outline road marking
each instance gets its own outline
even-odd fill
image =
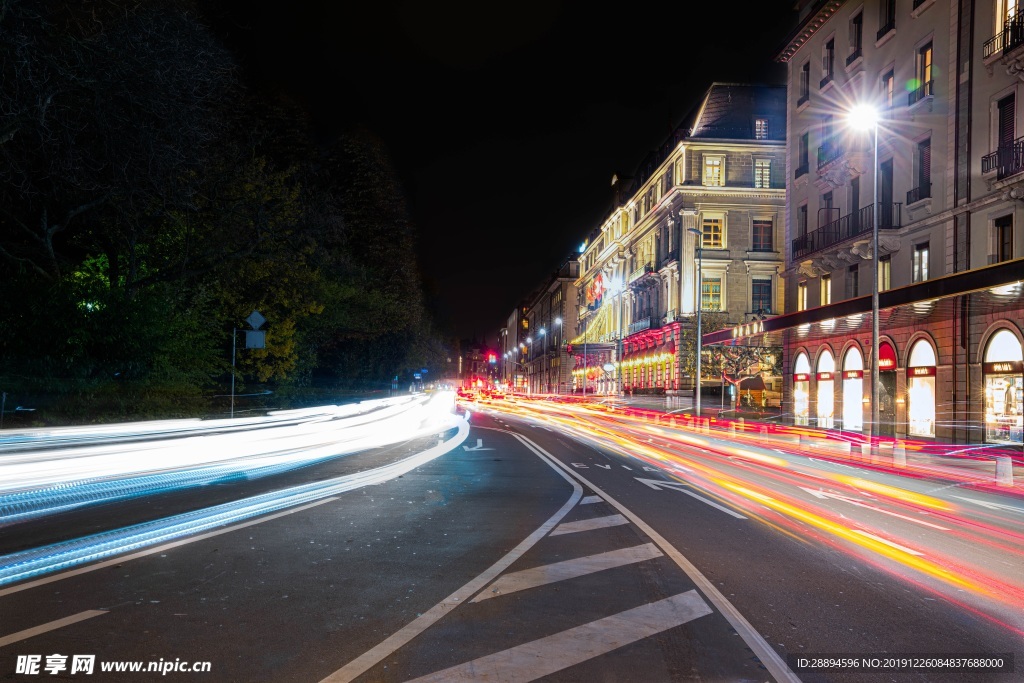
[[[953,495],[953,497],[979,505],[994,510],[1004,510],[1024,514],[1024,508],[1016,506],[979,500],[967,497]]]
[[[715,586],[682,554],[654,529],[634,513],[577,472],[568,468],[540,447],[533,443],[535,448],[546,455],[564,472],[596,492],[608,503],[616,508],[644,533],[694,581],[703,593],[724,616],[760,661],[778,682],[800,683],[800,679],[780,656]],[[529,442],[528,438],[516,436],[525,443]]]
[[[891,547],[916,556],[921,556],[922,553],[911,549],[865,531],[858,529],[853,529],[854,533],[857,533],[866,536]]]
[[[501,431],[512,435],[572,485],[573,493],[564,505],[548,520],[508,553],[481,574],[382,642],[323,679],[320,683],[349,683],[393,653],[438,621],[450,611],[479,591],[530,549],[554,527],[578,502],[582,495],[582,487],[530,440],[516,433],[494,428],[495,431]]]
[[[549,535],[553,536],[574,533],[627,524],[630,522],[621,515],[614,515],[570,522],[561,524]]]
[[[108,613],[106,610],[88,610],[70,616],[27,629],[5,636],[0,636],[0,647],[24,640],[40,634],[55,630],[60,628]]]
[[[495,449],[491,448],[484,448],[482,443],[482,439],[478,438],[477,441],[477,445],[474,447],[470,447],[463,445],[464,451],[491,451]]]
[[[663,556],[662,552],[652,543],[578,558],[507,574],[499,578],[470,602],[477,602],[490,598],[578,577]]]
[[[635,479],[655,490],[661,490],[664,488],[670,488],[686,494],[708,505],[739,519],[746,519],[748,518],[726,507],[688,490],[687,484],[660,480],[653,480],[635,477]]]
[[[593,496],[587,496],[582,499],[579,504],[581,505],[598,503],[603,502],[603,499],[598,496],[591,495]]]
[[[807,488],[808,487],[798,487],[806,492],[820,499],[824,499],[831,498],[842,501],[867,509],[871,510],[935,529],[944,531],[948,531],[951,529],[944,527],[874,506],[866,504],[858,499],[839,494]]]
[[[695,589],[662,600],[638,607],[497,653],[415,679],[408,683],[449,683],[455,681],[501,681],[505,683],[524,683],[535,680],[712,613],[711,609],[699,596]]]

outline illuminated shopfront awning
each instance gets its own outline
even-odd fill
[[[967,313],[971,315],[999,314],[1024,305],[1024,258],[928,280],[879,293],[879,327],[883,330],[911,325],[927,320],[931,323],[952,319],[966,294],[970,295]],[[786,343],[805,343],[840,336],[852,337],[871,333],[872,298],[870,294],[829,305],[783,315],[702,335],[704,345],[782,346]]]

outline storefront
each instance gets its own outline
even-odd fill
[[[878,431],[880,435],[894,436],[896,419],[895,406],[897,358],[894,348],[887,342],[882,341],[879,345],[879,359],[878,363],[879,373],[879,422]]]
[[[863,398],[864,394],[863,381],[863,357],[858,347],[851,347],[846,353],[843,360],[842,411],[842,429],[848,431],[863,431]]]
[[[834,384],[835,362],[832,352],[826,349],[819,354],[816,377],[817,384],[816,407],[817,427],[830,430],[834,425],[834,395],[835,389]]]
[[[985,394],[985,440],[989,442],[1020,444],[1024,441],[1024,357],[1020,341],[1011,331],[1004,329],[992,336],[986,347],[983,366]]]
[[[808,357],[805,352],[800,352],[794,362],[793,386],[794,416],[794,424],[800,426],[807,426],[809,422],[809,415],[810,377],[811,369]]]
[[[930,342],[924,339],[918,339],[910,349],[907,364],[907,432],[908,436],[935,437],[936,393],[936,354]]]

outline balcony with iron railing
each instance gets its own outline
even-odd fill
[[[1001,30],[997,32],[994,36],[984,43],[983,50],[983,58],[987,59],[1001,52],[1008,53],[1024,43],[1024,13],[1013,13],[1008,16]]]
[[[934,96],[934,80],[929,80],[929,81],[922,83],[919,87],[908,93],[908,106],[912,106],[928,97]]]
[[[799,178],[805,175],[809,172],[809,165],[807,161],[805,161],[796,167],[794,174],[794,178]]]
[[[679,251],[677,246],[676,248],[666,251],[663,255],[660,261],[660,266],[664,267],[678,260],[679,256]]]
[[[834,80],[834,71],[831,69],[827,69],[824,74],[823,78],[819,81],[819,89],[823,88]]]
[[[863,52],[862,47],[857,47],[846,59],[846,65],[847,67],[851,66],[854,62],[862,56]]]
[[[879,29],[876,34],[876,40],[880,40],[896,28],[895,17],[893,16],[888,18],[884,24]]]
[[[824,225],[813,231],[792,240],[791,253],[794,261],[805,256],[871,231],[873,224],[873,204]],[[901,227],[901,203],[879,204],[879,229],[896,229]]]
[[[646,275],[654,272],[654,268],[651,263],[647,263],[636,269],[629,274],[628,282],[632,283]]]
[[[804,91],[806,92],[802,92],[797,101],[796,105],[798,108],[809,101],[809,92]]]
[[[984,174],[996,171],[996,176],[998,180],[1020,173],[1024,170],[1024,137],[1015,139],[1012,144],[999,147],[996,151],[982,157],[982,173]]]
[[[913,189],[907,192],[907,197],[906,202],[908,206],[917,202],[931,197],[931,182],[922,182],[920,186]]]

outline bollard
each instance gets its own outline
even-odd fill
[[[906,468],[906,450],[904,442],[897,442],[893,448],[893,466],[899,468]]]
[[[995,459],[996,465],[996,484],[1000,486],[1006,486],[1010,487],[1014,486],[1013,471],[1013,465],[1011,457],[1007,456],[1000,456]]]

